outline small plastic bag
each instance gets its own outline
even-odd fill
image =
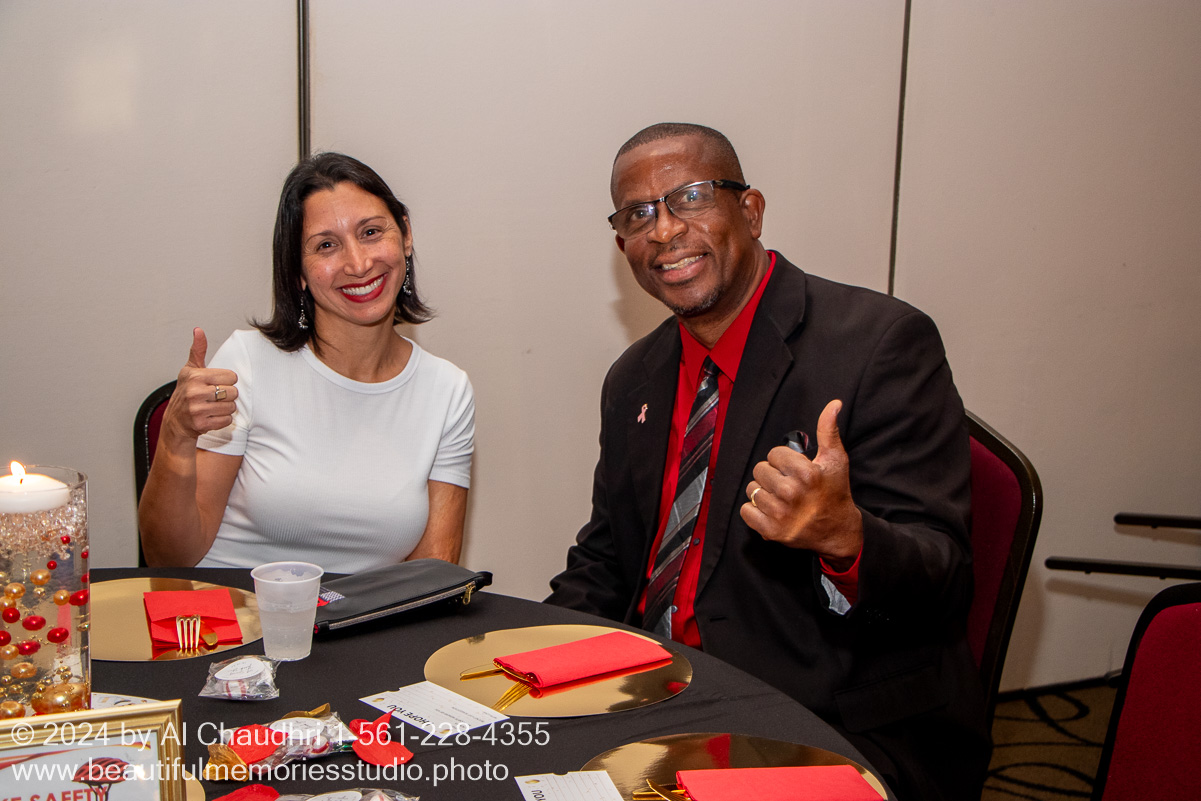
[[[269,729],[280,734],[285,739],[275,753],[253,767],[262,769],[270,769],[297,759],[308,759],[327,756],[351,749],[356,736],[345,726],[336,712],[328,712],[319,716],[290,716],[267,724]]]
[[[278,662],[264,656],[248,655],[213,663],[209,667],[209,676],[198,696],[231,700],[264,700],[278,698],[279,690],[275,683],[275,675]]]
[[[297,713],[264,725],[252,725],[222,732],[223,745],[233,749],[246,762],[251,775],[264,775],[276,768],[296,760],[318,758],[350,750],[355,739],[354,735],[342,722],[337,714],[330,711],[328,704],[313,713]]]
[[[419,801],[419,797],[392,789],[356,788],[308,796],[297,796],[294,798],[306,801]],[[283,801],[283,796],[276,801]]]

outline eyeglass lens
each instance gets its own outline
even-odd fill
[[[672,214],[681,219],[690,218],[709,210],[715,205],[716,190],[714,181],[705,181],[681,187],[663,198],[664,203]],[[615,215],[612,222],[619,235],[626,237],[634,236],[648,230],[653,226],[658,214],[658,201],[635,205],[623,210]]]

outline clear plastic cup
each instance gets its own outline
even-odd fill
[[[264,564],[252,570],[263,637],[265,655],[269,658],[284,661],[292,661],[305,658],[310,654],[318,595],[323,569],[311,563],[286,561]]]

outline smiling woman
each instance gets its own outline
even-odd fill
[[[304,559],[333,572],[353,572],[408,558],[435,557],[456,562],[460,551],[474,438],[474,403],[471,385],[463,371],[396,333],[396,322],[422,323],[432,315],[417,294],[409,213],[376,172],[349,156],[327,152],[302,162],[289,175],[281,196],[274,237],[273,315],[253,331],[236,331],[206,366],[207,341],[202,330],[194,329],[192,349],[167,408],[156,454],[138,511],[143,547],[151,565],[249,567],[280,559]]]

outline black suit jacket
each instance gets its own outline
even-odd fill
[[[777,255],[777,262],[753,321],[728,407],[714,474],[695,608],[703,649],[787,692],[846,734],[889,777],[900,798],[978,798],[989,749],[978,677],[963,635],[972,586],[969,535],[969,451],[963,411],[936,327],[926,314],[886,295],[809,276]],[[592,516],[569,551],[566,570],[553,580],[550,602],[635,624],[654,537],[681,350],[677,320],[673,318],[633,345],[612,365],[602,391],[601,455],[595,473]],[[738,515],[754,466],[796,428],[816,444],[816,422],[824,406],[835,397],[844,401],[838,425],[849,456],[852,496],[863,513],[864,543],[859,564],[859,600],[845,617],[830,612],[815,554],[763,540]]]

